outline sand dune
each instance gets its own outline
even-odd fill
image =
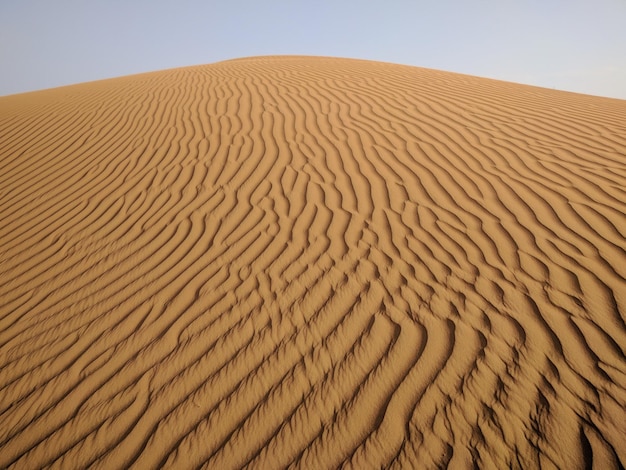
[[[191,468],[335,468],[623,468],[626,464],[626,102],[398,65],[342,59],[294,57],[260,57],[138,75],[0,98],[0,467]]]

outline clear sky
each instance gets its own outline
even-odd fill
[[[210,63],[226,59],[258,55],[288,54],[323,55],[379,60],[451,71],[597,95],[626,99],[626,0],[220,0],[0,0],[0,95],[181,66]]]

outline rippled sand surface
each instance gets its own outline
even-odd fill
[[[587,96],[412,67],[356,60],[304,57],[260,57],[138,75],[0,98],[0,468],[119,468],[338,468],[623,468],[626,464],[626,101]]]

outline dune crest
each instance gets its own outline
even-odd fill
[[[358,60],[304,57],[260,57],[138,75],[0,98],[0,467],[192,468],[337,468],[618,468],[626,466],[626,101],[586,96],[418,68]]]

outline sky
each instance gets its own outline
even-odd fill
[[[0,96],[100,79],[250,56],[285,54],[333,56],[376,60],[444,70],[582,93],[626,99],[626,0],[229,0],[0,0]]]

